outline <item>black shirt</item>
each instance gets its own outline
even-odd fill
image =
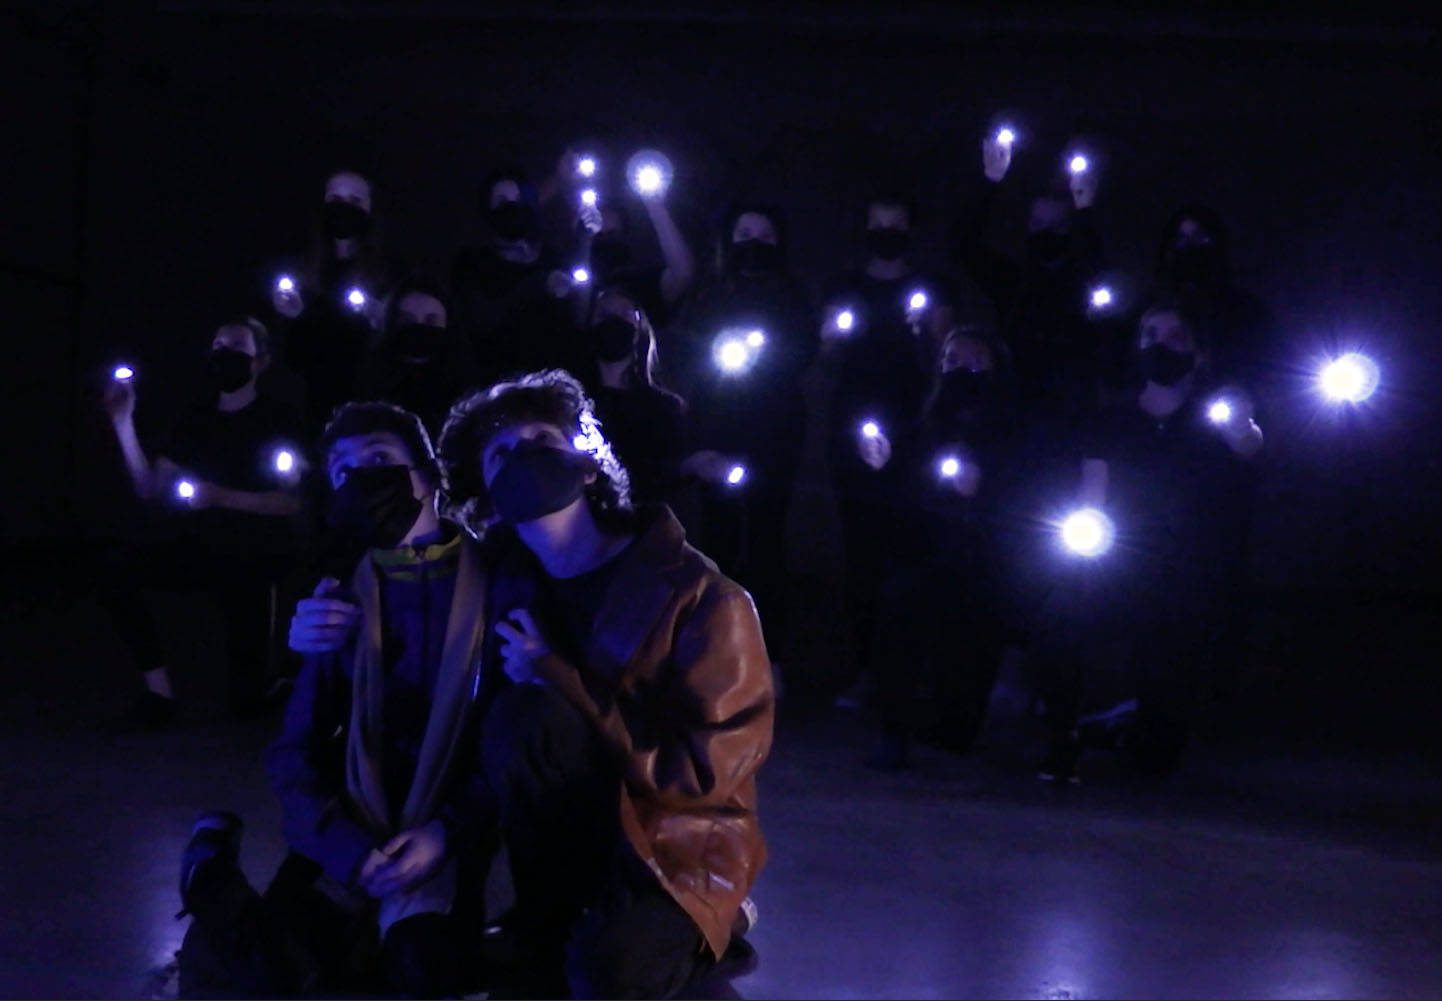
[[[622,559],[629,548],[625,548],[596,568],[574,577],[566,578],[544,577],[544,586],[549,592],[547,624],[548,638],[564,658],[579,666],[587,665],[586,655],[597,617],[603,605],[608,591],[622,563]]]
[[[682,400],[675,396],[650,386],[625,389],[597,386],[591,392],[603,432],[629,476],[633,504],[669,501],[681,479],[680,468],[688,447]]]

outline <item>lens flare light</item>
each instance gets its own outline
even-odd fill
[[[116,367],[112,373],[114,381],[121,382],[128,382],[134,378],[135,372],[131,366],[122,364]]]
[[[196,491],[195,485],[190,480],[182,479],[176,482],[175,490],[176,496],[181,500],[187,502],[191,501],[195,497]]]
[[[353,310],[361,310],[367,305],[367,297],[364,291],[357,287],[351,287],[346,294],[346,301]]]
[[[848,332],[852,330],[855,324],[855,315],[850,309],[844,309],[836,314],[834,322],[837,329],[843,332]]]
[[[738,486],[746,479],[747,472],[744,466],[738,464],[731,467],[726,476],[726,481],[729,486]]]
[[[633,190],[638,195],[644,198],[661,197],[667,190],[673,175],[671,162],[665,155],[653,150],[642,150],[634,154],[628,162],[626,172]]]
[[[1111,549],[1115,536],[1115,528],[1110,518],[1103,512],[1094,508],[1083,508],[1068,515],[1060,525],[1061,538],[1064,545],[1071,553],[1087,558],[1100,557]]]
[[[960,474],[962,467],[960,460],[954,456],[946,456],[938,464],[938,472],[941,477],[945,479],[954,479]]]
[[[1068,169],[1073,174],[1080,174],[1085,172],[1090,169],[1090,164],[1089,159],[1084,155],[1079,153],[1072,156],[1068,163]]]
[[[1358,352],[1350,352],[1327,363],[1318,373],[1317,384],[1320,391],[1325,398],[1334,403],[1358,404],[1367,400],[1376,392],[1380,379],[1379,368],[1371,358]]]

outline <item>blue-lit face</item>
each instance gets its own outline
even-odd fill
[[[324,200],[328,202],[345,202],[356,206],[367,212],[371,212],[372,202],[371,187],[367,179],[357,173],[341,172],[330,177],[326,182]]]
[[[773,245],[779,245],[779,237],[773,221],[760,212],[745,212],[738,217],[733,227],[731,237],[733,244],[753,239]]]
[[[540,421],[526,421],[504,427],[493,434],[486,444],[481,457],[483,478],[488,488],[508,457],[518,444],[527,441],[535,441],[557,449],[575,452],[579,451],[573,443],[573,437],[555,425]]]
[[[409,291],[397,302],[396,315],[397,324],[413,323],[442,328],[447,327],[447,313],[444,304],[433,296],[421,291]]]
[[[413,460],[407,447],[400,437],[391,432],[379,431],[339,439],[332,446],[327,455],[327,474],[333,489],[337,489],[344,483],[349,470],[355,468],[397,465],[411,467]],[[413,481],[418,487],[417,496],[424,496],[426,492],[424,484],[419,482],[419,474],[413,468],[411,472]]]

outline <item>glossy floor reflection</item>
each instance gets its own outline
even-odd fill
[[[1088,762],[1093,781],[1075,790],[1052,790],[1032,780],[1026,759],[1002,739],[966,759],[924,751],[915,770],[887,776],[860,768],[870,737],[855,717],[788,710],[763,787],[763,818],[773,854],[759,889],[758,970],[735,985],[747,997],[1428,997],[1442,993],[1442,862],[1438,787],[1425,761],[1401,755],[1322,754],[1288,746],[1215,739],[1199,750],[1179,781],[1146,789],[1127,783],[1104,757]],[[177,858],[194,812],[207,805],[235,808],[248,820],[242,861],[256,880],[267,878],[281,858],[277,810],[265,786],[259,755],[273,725],[219,723],[197,697],[184,730],[160,737],[101,738],[93,727],[129,679],[104,670],[94,618],[10,622],[9,634],[35,657],[0,697],[5,905],[0,921],[0,995],[144,998],[154,989],[147,971],[166,962],[180,941],[185,922],[175,920]]]

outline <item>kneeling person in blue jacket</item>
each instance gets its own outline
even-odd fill
[[[479,719],[492,686],[479,675],[483,582],[476,544],[437,514],[435,498],[443,477],[425,431],[417,417],[387,403],[350,403],[336,410],[321,439],[332,494],[330,522],[366,548],[346,588],[329,578],[298,608],[291,629],[291,647],[307,656],[279,738],[268,754],[269,779],[282,804],[289,856],[264,896],[253,890],[238,866],[239,817],[218,811],[201,815],[184,856],[181,898],[194,919],[182,956],[182,990],[213,988],[278,995],[365,988],[416,996],[455,995],[463,986],[457,928],[481,919],[489,810],[483,777],[476,770]]]

